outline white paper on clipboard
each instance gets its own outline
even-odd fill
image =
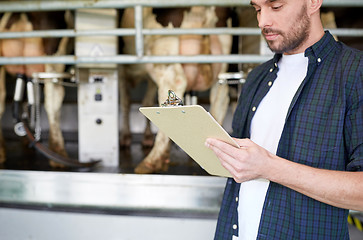
[[[205,170],[212,175],[227,177],[231,177],[231,175],[221,164],[219,160],[212,150],[208,149],[204,144],[207,138],[216,138],[239,148],[239,146],[212,116],[200,105],[192,105],[188,106],[155,107],[142,107],[138,110],[143,114],[180,147]]]

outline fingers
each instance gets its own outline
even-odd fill
[[[212,146],[225,150],[225,149],[228,150],[237,149],[237,148],[223,141],[212,138],[207,138],[205,144],[208,147],[214,147]],[[235,137],[235,139],[238,144],[240,139],[236,139]]]
[[[216,152],[216,151],[220,150],[224,152],[233,157],[235,157],[240,154],[239,148],[237,148],[227,143],[216,139],[210,138],[208,138],[205,143],[205,146],[211,149]],[[242,148],[245,148],[254,146],[254,144],[251,140],[247,139],[240,139],[234,138],[234,139],[238,145]]]
[[[229,144],[219,140],[215,139],[206,139],[205,145],[213,151],[219,159],[223,167],[225,167],[232,175],[237,182],[242,182],[258,178],[264,178],[268,179],[269,165],[276,155],[272,154],[249,139],[235,139],[235,141],[242,147],[238,148],[233,146]]]
[[[227,162],[231,164],[233,164],[235,161],[232,152],[234,150],[229,148],[235,148],[231,146],[230,145],[223,142],[217,141],[218,142],[210,141],[206,141],[206,146],[214,152],[219,159]]]
[[[227,161],[232,161],[233,159],[234,154],[233,153],[237,148],[229,144],[219,140],[215,139],[207,139],[205,143],[206,147],[207,147],[214,151],[218,158]]]
[[[225,167],[232,175],[236,173],[235,166],[238,165],[238,161],[236,156],[240,155],[241,154],[237,152],[241,149],[239,149],[225,142],[214,139],[207,139],[205,143],[206,147],[210,148],[216,155],[220,160],[223,167]]]
[[[227,169],[232,175],[236,182],[243,182],[252,179],[253,177],[251,169],[250,162],[247,160],[251,158],[249,150],[253,146],[253,142],[248,139],[235,139],[237,143],[241,146],[241,148],[237,148],[229,144],[219,140],[213,139],[206,139],[205,145],[213,151],[219,159],[223,167]]]

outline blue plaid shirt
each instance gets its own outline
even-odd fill
[[[348,47],[340,42],[336,42],[329,32],[326,32],[322,39],[305,51],[305,55],[309,60],[307,75],[295,95],[290,105],[277,151],[277,156],[299,163],[318,168],[345,171],[363,171],[363,56],[362,52]],[[348,210],[334,207],[318,201],[281,185],[271,182],[266,195],[260,222],[257,239],[349,239],[347,220]],[[242,91],[232,124],[234,137],[243,138],[249,138],[251,121],[254,115],[254,111],[266,94],[277,76],[278,68],[277,63],[282,55],[276,54],[273,59],[257,67],[250,73]],[[215,239],[231,240],[233,235],[238,236],[238,215],[237,210],[240,185],[232,179],[228,178],[217,224]]]

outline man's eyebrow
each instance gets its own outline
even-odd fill
[[[265,3],[272,3],[280,0],[265,0]],[[256,6],[257,5],[254,1],[250,1],[250,5],[252,6]]]

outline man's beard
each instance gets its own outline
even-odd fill
[[[302,45],[304,41],[308,38],[310,31],[309,32],[310,20],[306,12],[306,5],[304,5],[299,15],[296,19],[301,19],[291,26],[295,26],[289,32],[285,33],[278,30],[267,28],[262,29],[262,33],[265,34],[271,33],[275,34],[279,34],[283,39],[279,44],[272,40],[273,41],[266,40],[270,50],[276,53],[286,53],[298,48]]]

